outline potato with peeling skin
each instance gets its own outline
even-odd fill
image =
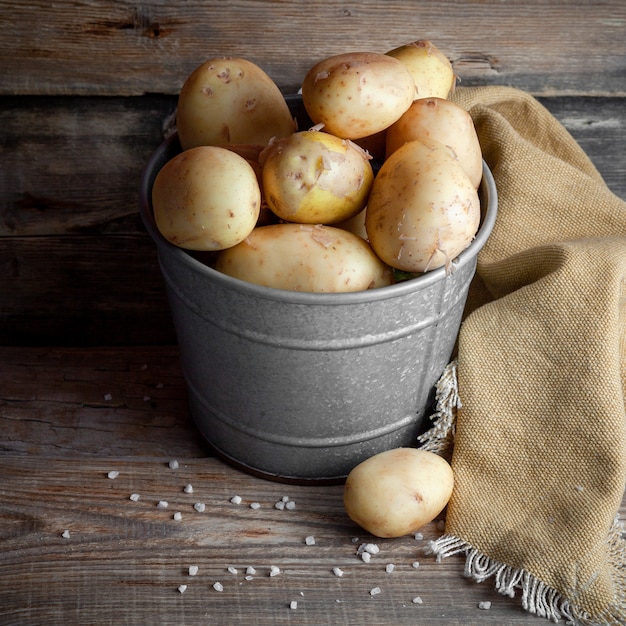
[[[437,142],[425,143],[417,140],[406,143],[394,152],[383,164],[376,177],[371,190],[366,211],[366,229],[371,246],[383,261],[394,268],[412,273],[423,272],[444,266],[449,270],[452,262],[473,240],[480,224],[480,203],[477,190],[449,148]]]
[[[455,86],[456,78],[452,65],[448,58],[429,40],[418,40],[412,43],[398,47],[386,53],[388,55],[401,61],[407,68],[413,77],[416,89],[416,98],[436,97],[447,98]]]
[[[411,448],[396,448],[372,456],[353,468],[345,482],[343,499],[346,512],[352,520],[372,535],[383,538],[399,537],[415,532],[434,519],[445,508],[452,494],[454,479],[452,468],[446,460],[432,452]]]
[[[316,63],[307,73],[302,84],[302,97],[305,108],[314,124],[323,124],[325,131],[342,138],[359,139],[382,131],[399,118],[410,105],[415,96],[415,84],[404,63],[386,55],[372,52],[352,52],[333,56]]]
[[[152,201],[155,220],[159,231],[170,243],[189,250],[202,251],[215,251],[235,245],[246,238],[256,225],[260,213],[261,194],[255,171],[243,157],[227,149],[214,146],[199,146],[178,154],[165,164],[157,174],[152,189]]]
[[[391,271],[373,252],[368,243],[352,233],[331,226],[282,223],[255,228],[246,239],[237,245],[219,253],[214,266],[216,270],[244,281],[268,287],[294,291],[323,293],[352,292],[391,285],[393,277]]]
[[[477,189],[482,179],[482,155],[480,143],[470,114],[463,108],[449,100],[434,97],[415,100],[403,116],[386,131],[386,157],[388,157],[403,144],[413,140],[421,140],[427,143],[434,140],[451,148],[463,168]]]
[[[295,121],[279,88],[261,68],[246,59],[225,57],[209,59],[199,66],[188,76],[179,93],[176,117],[176,125],[181,146],[185,150],[199,145],[252,144],[266,145],[272,137],[285,137],[296,130]]]
[[[350,218],[362,210],[366,203],[374,176],[367,154],[351,142],[321,131],[302,131],[271,143],[262,155],[262,190],[267,204],[277,216],[287,221],[310,224],[331,224]]]

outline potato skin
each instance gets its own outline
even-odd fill
[[[357,139],[373,135],[383,130],[399,118],[410,105],[415,96],[415,84],[409,72],[403,63],[387,55],[370,52],[352,52],[333,56],[316,63],[307,73],[302,84],[303,103],[312,121],[316,124],[324,124],[324,130],[341,138]]]
[[[383,164],[374,181],[367,205],[365,225],[369,241],[377,255],[387,264],[397,269],[412,273],[423,272],[444,266],[448,268],[455,257],[471,244],[480,224],[480,204],[478,192],[449,148],[437,142],[410,141],[396,150]]]
[[[264,152],[262,174],[264,196],[269,206],[277,216],[287,221],[310,224],[332,224],[352,217],[364,208],[374,177],[373,170],[365,153],[351,142],[321,131],[301,131],[272,143]]]
[[[153,184],[152,199],[155,221],[160,232],[170,243],[183,248],[198,251],[215,251],[235,245],[244,239],[256,225],[260,213],[261,193],[256,174],[251,165],[241,156],[224,148],[213,146],[199,146],[178,154],[165,164],[158,173]]]
[[[447,98],[455,86],[456,78],[452,65],[448,58],[429,40],[418,40],[409,44],[403,45],[387,52],[388,55],[401,61],[407,68],[413,77],[416,89],[415,98],[421,98],[434,97]]]
[[[343,499],[346,512],[352,520],[372,535],[383,538],[399,537],[415,532],[434,519],[446,506],[451,496],[454,484],[452,468],[445,459],[431,452],[412,448],[397,448],[373,455],[352,469],[346,480]]]
[[[421,140],[427,143],[434,140],[451,148],[476,189],[482,180],[482,155],[480,143],[470,114],[458,105],[449,100],[435,97],[416,99],[406,112],[386,131],[386,158],[405,143],[414,140]]]
[[[179,93],[176,117],[176,125],[181,145],[184,150],[200,145],[253,144],[266,145],[272,137],[285,137],[296,130],[294,119],[284,98],[278,87],[262,69],[250,61],[240,58],[223,57],[206,60],[188,76]]]
[[[255,228],[246,239],[237,245],[219,253],[214,268],[221,272],[248,282],[268,287],[295,291],[327,293],[358,291],[390,285],[393,277],[390,270],[373,252],[368,243],[352,233],[330,226],[282,223]]]

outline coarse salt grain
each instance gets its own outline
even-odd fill
[[[333,570],[332,569],[334,575],[338,577],[342,577],[344,574],[343,570],[342,570],[338,567],[334,567]]]
[[[182,519],[182,513],[177,511],[173,515],[173,519],[176,521],[181,521]]]
[[[378,554],[380,550],[378,545],[373,543],[367,543],[363,545],[363,551],[372,555],[374,555]]]
[[[140,495],[136,493],[134,493],[130,495],[129,498],[131,501],[136,502],[140,500]]]
[[[241,504],[242,500],[242,499],[240,496],[236,495],[230,499],[230,502],[237,505]]]
[[[284,510],[285,506],[285,502],[281,500],[281,501],[276,502],[274,506],[277,510]]]
[[[112,399],[112,394],[108,393],[104,394],[104,400],[107,401],[111,401]]]
[[[237,568],[236,568],[232,566],[228,566],[227,569],[227,571],[231,574],[236,575],[238,572]]]
[[[63,538],[68,539],[70,538],[70,532],[68,530],[64,530],[61,535]]]
[[[193,487],[191,484],[187,484],[184,488],[183,491],[188,494],[194,493],[193,492]]]
[[[217,592],[222,592],[224,588],[222,584],[219,582],[215,582],[213,585],[214,590],[219,591]]]
[[[250,508],[256,510],[261,508],[261,504],[257,502],[253,502],[250,504]]]
[[[309,546],[315,545],[315,538],[312,536],[307,536],[305,539],[305,543],[308,547]]]
[[[290,500],[289,496],[283,495],[285,496],[282,496],[281,500],[286,503],[287,502]]]
[[[423,604],[423,601],[421,597],[419,596],[417,596],[412,599],[412,603],[415,604]]]
[[[375,587],[370,590],[370,595],[373,596],[377,595],[381,593],[381,591],[380,587]]]
[[[199,568],[197,565],[192,565],[188,567],[188,572],[190,576],[195,576],[198,574]]]
[[[419,568],[420,564],[418,561],[416,561],[412,563],[412,567],[415,569]]]
[[[249,576],[253,576],[257,574],[256,569],[252,566],[248,566],[246,569],[246,574]]]
[[[158,509],[164,509],[168,508],[169,504],[168,502],[164,500],[160,500],[156,505]]]
[[[360,555],[363,562],[368,563],[371,561],[371,554],[368,552],[364,552]]]
[[[391,573],[394,571],[395,567],[396,566],[392,563],[390,563],[386,565],[385,569],[386,573]]]
[[[293,510],[296,508],[296,504],[295,501],[291,501],[291,500],[285,503],[285,508],[288,510]]]
[[[201,513],[205,511],[206,507],[206,505],[202,502],[198,502],[194,504],[194,508],[196,511]]]
[[[180,585],[178,588],[178,590],[181,594],[185,592],[187,589],[187,585]]]
[[[179,462],[176,460],[174,459],[169,461],[168,465],[170,469],[178,469],[179,467]]]
[[[415,540],[420,541],[424,539],[423,533],[419,532],[414,535]]]
[[[298,605],[297,601],[291,601],[290,604],[290,609],[294,610],[297,609]]]
[[[119,475],[119,471],[118,471],[113,470],[108,472],[107,477],[110,479],[114,479],[118,477]]]
[[[272,577],[279,575],[281,572],[280,568],[277,566],[272,566],[270,567],[269,576]]]
[[[478,608],[484,610],[489,610],[491,607],[491,601],[482,601],[478,603]]]

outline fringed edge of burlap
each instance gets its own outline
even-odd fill
[[[530,613],[557,623],[564,619],[567,626],[623,626],[626,619],[626,592],[624,562],[626,554],[625,542],[623,537],[624,526],[617,516],[608,537],[609,549],[609,558],[613,571],[619,572],[619,579],[614,581],[616,585],[616,591],[614,603],[599,614],[592,617],[589,613],[574,604],[553,588],[547,585],[526,570],[512,567],[496,561],[485,555],[468,543],[454,535],[446,534],[428,544],[426,552],[435,555],[437,562],[454,555],[461,554],[465,556],[464,575],[479,584],[493,577],[495,590],[504,595],[514,599],[517,590],[521,591],[521,603],[523,608]]]
[[[623,626],[626,622],[626,545],[624,525],[617,514],[607,538],[609,564],[614,575],[615,597],[613,604],[592,618],[587,612],[575,605],[556,590],[525,570],[500,563],[483,554],[467,542],[451,534],[445,534],[438,539],[430,542],[426,552],[436,556],[437,562],[457,554],[465,554],[464,575],[479,583],[493,577],[495,589],[502,595],[514,598],[517,590],[521,590],[521,602],[524,609],[531,613],[555,622],[565,619],[568,626]],[[457,361],[453,360],[444,370],[436,386],[436,401],[435,412],[431,417],[432,427],[417,438],[423,448],[450,460],[454,443],[457,409],[461,407],[457,375]]]

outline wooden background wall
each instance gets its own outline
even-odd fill
[[[320,0],[237,1],[161,0],[134,2],[127,0],[0,0],[0,287],[0,345],[81,345],[162,344],[175,341],[153,243],[145,232],[137,211],[138,186],[145,162],[161,140],[163,123],[176,106],[176,94],[189,72],[209,56],[245,56],[265,69],[285,93],[294,93],[307,70],[316,60],[340,52],[367,49],[381,52],[416,39],[430,38],[453,62],[462,85],[507,84],[533,93],[560,119],[588,153],[616,194],[626,199],[625,145],[626,141],[626,3],[622,0],[526,0],[514,3],[497,0],[324,2]]]

